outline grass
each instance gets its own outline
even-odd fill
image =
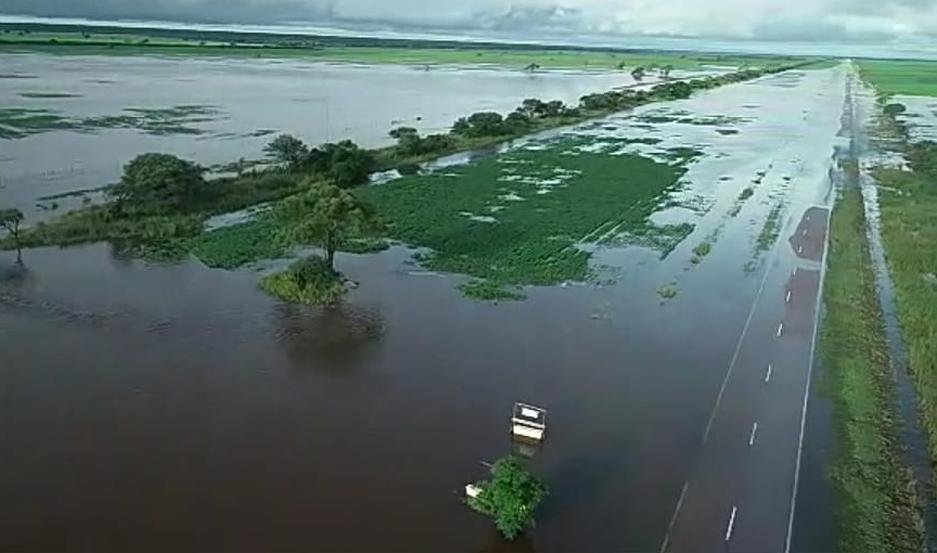
[[[667,191],[675,187],[684,170],[681,166],[664,164],[634,155],[611,155],[575,151],[563,138],[537,150],[516,150],[472,164],[433,174],[405,177],[385,185],[357,190],[358,195],[376,205],[390,224],[389,237],[433,251],[423,263],[433,269],[466,274],[486,280],[495,285],[546,285],[589,277],[588,253],[576,246],[581,242],[597,242],[608,236],[652,234],[655,227],[647,220]]]
[[[335,303],[343,296],[345,289],[341,275],[331,269],[321,257],[313,256],[296,261],[285,270],[264,277],[260,282],[260,287],[269,294],[284,301],[313,305],[330,305]]]
[[[881,228],[889,270],[895,286],[897,309],[907,349],[910,368],[913,374],[921,404],[923,422],[927,430],[932,458],[937,460],[937,218],[937,190],[934,185],[937,180],[937,145],[930,144],[916,147],[909,156],[913,172],[879,168],[874,174],[879,185]]]
[[[221,228],[201,235],[194,243],[193,252],[207,267],[232,269],[260,259],[272,259],[284,257],[288,246],[281,236],[270,214],[266,214],[253,221]]]
[[[887,96],[898,94],[905,95],[930,96],[937,96],[937,62],[896,60],[860,60],[858,63],[860,72],[863,78],[877,88],[879,92]]]
[[[771,210],[766,217],[761,230],[755,241],[755,247],[756,253],[767,251],[772,247],[779,237],[781,229],[781,215],[783,208],[783,204],[778,202]]]
[[[832,396],[834,408],[833,420],[837,436],[834,465],[831,472],[840,500],[841,550],[854,553],[892,551],[919,551],[923,549],[922,523],[917,512],[910,477],[900,460],[893,416],[893,392],[882,321],[865,233],[865,222],[861,194],[855,187],[844,191],[838,201],[831,220],[831,239],[824,295],[825,308],[820,340],[820,354],[826,373],[826,387]]]

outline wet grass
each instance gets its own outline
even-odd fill
[[[674,187],[684,172],[683,166],[663,164],[639,156],[573,152],[562,140],[539,150],[516,150],[472,164],[432,174],[406,177],[389,183],[356,191],[377,207],[389,222],[391,238],[433,251],[423,263],[429,268],[474,276],[496,285],[546,285],[589,278],[589,253],[578,247],[581,242],[597,242],[606,236],[651,236],[657,228],[647,220],[666,192]]]
[[[923,549],[922,525],[916,506],[910,475],[900,460],[896,435],[893,393],[882,319],[866,239],[864,214],[861,195],[857,188],[845,190],[838,201],[831,220],[831,239],[824,293],[825,308],[820,337],[820,354],[825,370],[825,388],[832,397],[834,408],[833,420],[837,436],[834,465],[831,472],[838,494],[842,542],[840,550],[856,553],[875,553],[885,551],[919,551]]]
[[[910,155],[912,171],[902,171],[891,169],[877,169],[874,174],[879,186],[879,200],[881,212],[881,227],[888,266],[895,288],[897,309],[908,353],[908,359],[921,402],[922,418],[928,433],[931,457],[937,461],[937,216],[937,151],[937,145],[920,145]]]
[[[775,243],[780,235],[781,227],[781,214],[784,207],[782,203],[777,203],[771,210],[766,217],[761,230],[755,241],[755,248],[756,254],[762,252],[769,250]]]
[[[858,64],[862,77],[876,87],[881,94],[888,95],[900,94],[904,95],[937,96],[937,62],[927,61],[887,60],[860,60]]]

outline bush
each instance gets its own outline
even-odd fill
[[[504,537],[511,540],[533,524],[535,510],[547,493],[547,486],[527,470],[516,457],[508,456],[496,461],[491,469],[492,479],[474,484],[482,490],[477,497],[468,499],[468,505],[473,509],[492,518]]]
[[[344,292],[344,287],[340,274],[330,268],[327,262],[319,256],[311,256],[295,262],[286,270],[266,276],[260,282],[260,288],[271,295],[288,302],[316,305],[331,305],[340,299]]]

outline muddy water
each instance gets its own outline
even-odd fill
[[[559,99],[575,105],[581,95],[634,83],[630,75],[619,72],[552,71],[535,73],[487,68],[438,67],[426,72],[422,67],[381,65],[377,66],[318,63],[293,60],[260,60],[95,56],[57,56],[42,54],[3,54],[3,73],[24,78],[0,78],[0,108],[46,109],[72,118],[124,115],[127,108],[164,109],[182,105],[209,106],[215,111],[188,126],[199,134],[149,134],[136,129],[100,129],[94,132],[52,131],[14,140],[0,140],[0,197],[36,217],[33,204],[37,197],[108,184],[118,178],[123,164],[138,153],[152,151],[176,153],[207,165],[260,157],[273,132],[293,133],[311,144],[348,138],[368,147],[389,144],[388,130],[404,124],[428,132],[445,131],[457,117],[480,110],[511,111],[525,98]],[[35,93],[71,94],[72,98],[23,97]]]
[[[6,446],[0,461],[0,548],[11,549],[451,550],[479,551],[505,547],[488,522],[467,510],[456,494],[462,484],[485,474],[480,462],[511,452],[507,423],[512,402],[523,399],[550,408],[549,439],[532,463],[553,487],[534,531],[514,546],[526,550],[658,550],[764,270],[767,254],[755,247],[766,214],[781,204],[780,236],[789,236],[808,207],[823,200],[843,95],[843,69],[788,74],[706,93],[666,107],[698,114],[746,117],[736,134],[720,134],[711,126],[673,122],[642,129],[642,111],[578,131],[601,142],[602,133],[658,136],[669,145],[694,145],[705,152],[687,174],[686,188],[660,219],[691,221],[697,230],[663,260],[657,251],[635,246],[601,248],[593,258],[604,283],[529,289],[527,301],[498,305],[465,300],[455,288],[460,277],[430,275],[409,263],[410,253],[398,247],[374,256],[340,255],[338,267],[361,284],[339,309],[325,310],[285,306],[257,292],[255,271],[214,271],[194,261],[168,267],[114,257],[107,245],[26,251],[26,270],[13,270],[11,254],[0,256],[1,435]],[[712,252],[698,264],[690,262],[693,246],[706,238],[713,242]],[[766,173],[734,217],[734,201],[761,173]],[[656,290],[674,282],[679,295],[663,302]]]

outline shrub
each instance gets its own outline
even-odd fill
[[[288,302],[316,305],[327,305],[335,303],[344,294],[344,288],[341,276],[329,267],[328,263],[322,258],[318,256],[311,256],[295,262],[286,270],[266,276],[260,282],[260,286],[266,293]]]
[[[516,457],[508,456],[496,461],[491,469],[492,480],[475,483],[482,490],[477,497],[468,499],[468,505],[473,509],[492,518],[499,530],[510,541],[533,524],[535,510],[548,492],[546,485],[526,469]]]

